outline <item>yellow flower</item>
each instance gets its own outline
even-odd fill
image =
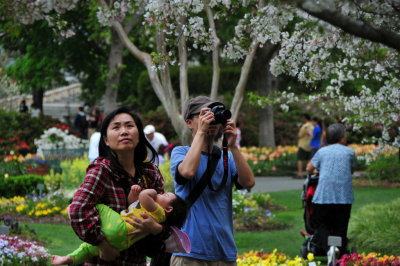
[[[313,261],[314,260],[314,256],[313,253],[308,253],[307,258],[309,261]]]

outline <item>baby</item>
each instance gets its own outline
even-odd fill
[[[167,224],[171,226],[182,227],[187,214],[187,207],[186,203],[183,199],[172,193],[159,194],[153,189],[143,189],[138,185],[133,185],[128,196],[129,207],[119,214],[107,206],[102,204],[97,204],[96,207],[99,212],[102,226],[101,230],[111,245],[120,250],[126,249],[139,240],[147,235],[131,236],[128,235],[129,232],[133,232],[136,228],[125,220],[131,220],[132,216],[142,219],[141,213],[145,213],[151,216],[157,222]],[[99,255],[99,248],[84,242],[80,247],[68,255],[64,256],[52,255],[52,265],[74,264],[73,265],[81,264],[90,258]]]

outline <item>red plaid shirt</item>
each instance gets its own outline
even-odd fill
[[[93,245],[97,245],[105,238],[101,230],[101,226],[99,214],[95,206],[101,203],[107,205],[115,211],[119,213],[128,207],[127,194],[123,188],[124,184],[129,184],[128,192],[131,186],[135,184],[139,185],[144,188],[153,188],[159,193],[164,193],[164,180],[158,168],[153,164],[147,162],[141,172],[142,176],[137,175],[137,183],[134,180],[136,179],[131,176],[126,177],[129,182],[121,183],[121,178],[113,168],[112,164],[109,159],[99,158],[89,165],[86,173],[86,177],[83,183],[77,191],[70,206],[71,226],[80,239]],[[145,265],[145,255],[137,253],[134,245],[128,249],[120,253],[120,257],[111,264],[118,265]],[[100,260],[98,256],[87,261],[84,265],[110,265],[110,263]]]

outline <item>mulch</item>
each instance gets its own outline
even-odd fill
[[[50,217],[32,217],[15,214],[2,214],[4,215],[0,215],[0,218],[6,218],[11,219],[15,222],[31,223],[48,224],[57,224],[70,225],[70,223],[69,219],[61,215],[57,215]]]
[[[359,188],[400,188],[400,183],[399,181],[385,180],[372,180],[365,178],[355,178],[357,179],[353,179],[353,186]]]

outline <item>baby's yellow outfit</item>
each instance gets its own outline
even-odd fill
[[[97,204],[96,207],[99,212],[101,223],[101,230],[110,244],[114,247],[120,250],[124,250],[147,235],[135,236],[128,236],[127,233],[137,229],[125,220],[133,220],[128,216],[133,216],[142,219],[141,213],[145,213],[152,217],[156,222],[161,223],[166,220],[166,215],[164,209],[157,203],[157,208],[154,212],[150,212],[141,206],[140,202],[136,201],[130,205],[127,209],[123,211],[119,214],[104,204]],[[73,259],[73,265],[81,264],[93,256],[98,256],[99,252],[98,247],[84,242],[80,247],[68,255]]]

